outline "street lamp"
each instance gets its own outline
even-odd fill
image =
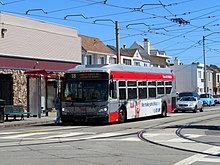
[[[120,53],[120,49],[119,34],[119,25],[118,21],[114,21],[110,19],[98,19],[100,20],[95,20],[94,23],[98,22],[99,21],[109,21],[115,24],[115,29],[116,41],[116,45],[117,59],[117,64],[121,64]]]

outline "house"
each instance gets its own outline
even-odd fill
[[[218,66],[214,65],[210,65],[209,67],[213,72],[213,90],[214,94],[220,94],[220,68]]]
[[[99,64],[103,64],[116,63],[116,57],[111,51],[99,38],[82,35],[80,35],[81,39],[82,53],[82,64],[84,65]]]
[[[53,87],[56,80],[56,76],[68,69],[72,68],[81,63],[81,40],[76,29],[28,18],[10,14],[1,12],[0,28],[1,32],[0,41],[0,99],[4,99],[6,103],[11,105],[20,104],[24,105],[27,109],[35,111],[31,114],[36,114],[35,109],[41,108],[45,109],[53,107],[53,102],[54,96],[57,89]],[[52,78],[51,72],[55,73]],[[42,86],[39,88],[39,83]],[[25,74],[26,71],[29,74]]]
[[[212,68],[207,65],[206,66],[206,92],[209,93],[214,94],[214,91],[213,88],[214,90],[213,86],[214,72]]]
[[[150,65],[150,61],[148,60],[144,60],[140,54],[139,50],[135,48],[126,48],[124,47],[120,49],[120,56],[121,60],[120,58],[121,63],[127,65],[144,66],[149,67]],[[111,50],[114,55],[116,56],[116,47],[115,47],[111,45],[107,45]]]
[[[151,65],[155,67],[158,67],[163,68],[167,67],[167,59],[170,59],[171,57],[166,55],[165,52],[166,51],[160,51],[155,48],[151,45],[150,44],[149,40],[146,38],[145,37],[144,42],[135,42],[129,47],[131,48],[135,48],[139,50],[140,54],[141,55],[143,59],[148,60],[152,61],[151,62]]]
[[[175,58],[174,63],[174,65],[171,65],[170,68],[172,70],[175,75],[175,82],[174,86],[176,87],[176,92],[190,92],[194,91],[200,93],[204,93],[204,64],[196,63],[188,64],[186,65],[182,64],[178,58]]]

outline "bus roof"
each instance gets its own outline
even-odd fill
[[[171,69],[169,68],[163,68],[151,67],[135,66],[131,65],[115,64],[105,64],[103,65],[79,65],[74,68],[67,70],[66,74],[67,73],[71,73],[85,71],[104,71],[102,70],[115,71],[132,72],[140,72],[157,73],[163,73],[172,74]]]

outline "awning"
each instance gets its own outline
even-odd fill
[[[33,70],[29,70],[24,72],[24,74],[28,75],[30,77],[36,78],[40,75],[41,76],[43,76],[43,78],[57,78],[58,77],[58,73],[51,72],[47,72],[46,70],[39,69],[35,69]]]

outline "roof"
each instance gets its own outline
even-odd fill
[[[82,49],[88,52],[97,52],[109,54],[112,54],[111,50],[98,38],[94,37],[86,36],[82,35],[78,35],[81,37],[81,41]]]
[[[134,48],[124,48],[122,49],[121,47],[120,51],[120,55],[122,56],[133,57],[135,53],[138,49]],[[116,47],[111,45],[107,45],[107,47],[109,47],[111,49],[112,53],[116,55]]]
[[[172,74],[171,69],[169,68],[164,68],[152,67],[136,66],[132,65],[116,64],[99,64],[95,65],[78,65],[74,68],[68,70],[67,72],[69,73],[73,72],[77,72],[84,71],[89,69],[91,71],[103,71],[105,70],[118,71],[137,72],[141,72],[158,73],[168,73]]]
[[[214,65],[210,65],[211,68],[215,70],[215,72],[220,72],[220,68],[218,66]]]

